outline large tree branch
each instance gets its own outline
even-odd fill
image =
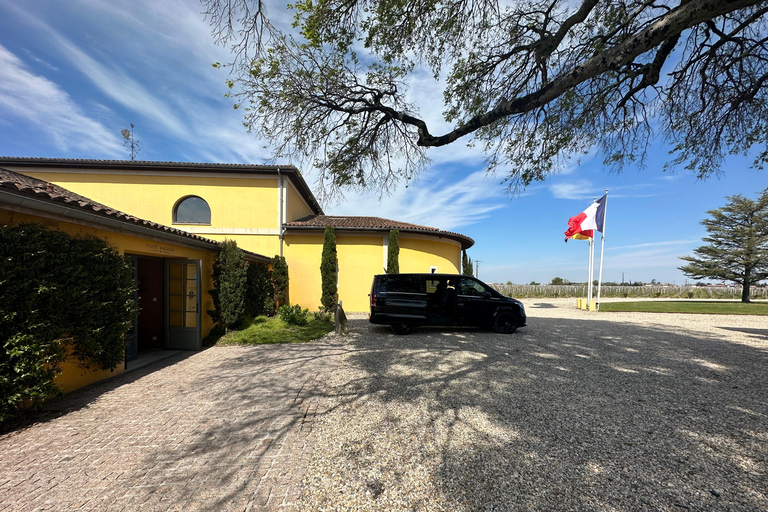
[[[437,147],[447,145],[464,136],[508,116],[528,112],[547,104],[580,84],[605,72],[618,69],[668,40],[679,37],[682,32],[708,20],[741,9],[761,3],[761,0],[691,0],[663,15],[652,24],[621,42],[557,78],[537,91],[522,97],[501,102],[493,109],[485,113],[475,116],[448,133],[438,136],[431,135],[425,122],[411,115],[382,108],[387,115],[418,128],[419,134],[418,146]]]

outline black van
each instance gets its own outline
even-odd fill
[[[370,299],[370,323],[389,325],[396,334],[406,334],[416,326],[467,326],[490,327],[500,333],[512,333],[519,327],[526,326],[526,317],[523,304],[518,300],[504,296],[486,284],[471,276],[448,274],[385,274],[374,276]]]

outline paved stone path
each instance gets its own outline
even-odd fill
[[[26,511],[39,510],[185,510],[294,511],[307,464],[312,455],[311,430],[322,409],[325,377],[335,369],[344,346],[317,342],[308,344],[240,347],[217,347],[193,354],[186,353],[71,394],[54,405],[67,413],[0,438],[0,510]]]

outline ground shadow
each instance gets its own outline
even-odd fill
[[[4,424],[0,424],[0,435],[9,434],[38,424],[42,424],[72,412],[85,408],[101,396],[127,384],[132,383],[154,372],[173,365],[196,353],[191,351],[181,351],[168,357],[142,367],[119,374],[106,380],[93,383],[71,392],[53,397],[36,409],[30,409],[18,411],[17,415]]]
[[[347,362],[362,372],[339,392],[367,401],[367,412],[405,402],[428,412],[408,427],[411,436],[439,445],[438,455],[430,450],[421,462],[432,469],[431,479],[442,496],[441,506],[456,510],[768,510],[766,464],[768,460],[768,349],[725,341],[716,334],[700,334],[666,325],[642,325],[605,321],[551,318],[533,319],[513,336],[480,331],[422,329],[406,337],[393,336],[385,329],[356,322],[353,329],[370,331],[355,342]],[[380,474],[399,471],[374,440],[341,439],[350,458],[340,465],[355,464],[363,452],[369,466],[386,459],[389,465],[377,468]],[[384,416],[379,424],[368,424],[369,431],[385,434],[398,426],[398,419]],[[349,421],[367,421],[351,409]],[[361,475],[360,492],[370,483]],[[763,330],[740,330],[762,336]],[[489,431],[475,427],[484,421]]]

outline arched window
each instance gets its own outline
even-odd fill
[[[174,207],[173,216],[173,222],[180,224],[199,224],[210,225],[211,221],[211,211],[207,202],[203,199],[197,196],[188,196],[179,200]]]

